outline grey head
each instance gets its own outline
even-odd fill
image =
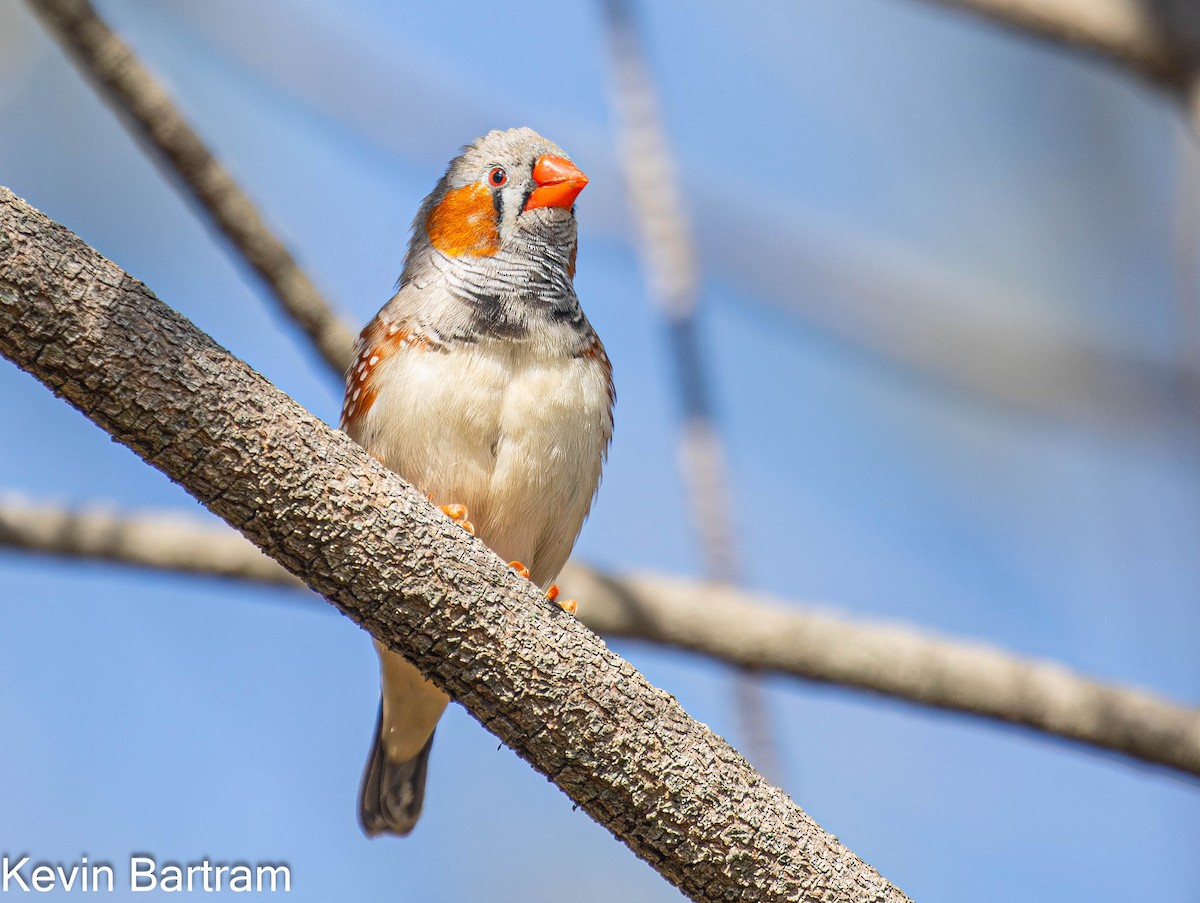
[[[562,148],[527,127],[491,132],[463,148],[418,210],[399,288],[445,289],[464,309],[450,312],[458,337],[468,337],[474,329],[484,336],[523,338],[539,323],[577,323],[583,319],[573,287],[577,234],[574,199],[588,182]]]

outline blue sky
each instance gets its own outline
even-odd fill
[[[1084,411],[1013,404],[937,377],[830,323],[919,338],[946,322],[970,323],[956,352],[970,359],[998,335],[1080,342],[1141,373],[1196,372],[1195,299],[1184,299],[1196,262],[1180,225],[1197,199],[1195,145],[1169,101],[1118,72],[926,5],[896,0],[827,0],[802,4],[646,4],[638,9],[703,260],[702,323],[733,472],[739,545],[750,584],[783,597],[993,643],[1193,703],[1200,697],[1200,444],[1166,383],[1138,410],[1098,389]],[[408,841],[365,841],[354,823],[355,794],[377,707],[375,661],[366,635],[326,605],[283,591],[0,552],[5,621],[0,634],[0,851],[43,859],[272,859],[292,864],[296,900],[678,900],[677,893],[455,706],[437,734],[424,821]],[[580,200],[579,293],[614,362],[619,400],[616,437],[599,501],[576,556],[602,566],[693,574],[701,570],[675,465],[675,408],[663,338],[632,249],[617,171],[600,14],[593,4],[434,4],[107,0],[98,7],[133,42],[348,319],[361,324],[389,297],[414,211],[458,146],[490,128],[529,124],[565,146],[593,180]],[[1011,729],[773,677],[766,684],[789,792],[820,822],[917,900],[1197,900],[1200,799],[1196,784]],[[341,388],[50,43],[20,3],[0,5],[0,181],[87,240],[321,417],[336,420]],[[0,397],[12,428],[0,440],[0,491],[65,502],[99,501],[206,516],[191,499],[12,366],[0,366]],[[696,716],[739,744],[728,669],[697,657],[623,642],[617,648]]]

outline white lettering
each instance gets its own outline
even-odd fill
[[[183,871],[179,865],[172,863],[168,863],[161,868],[161,889],[165,892],[179,892],[183,890]]]
[[[30,891],[30,887],[26,882],[24,877],[19,870],[25,867],[29,861],[29,856],[24,856],[11,866],[9,858],[5,855],[0,863],[2,874],[2,888],[5,893],[9,890],[10,881],[15,881],[21,890],[26,892]]]
[[[47,892],[54,889],[55,875],[54,869],[48,865],[44,864],[35,867],[30,875],[34,890],[41,892]]]
[[[291,869],[287,863],[214,862],[206,858],[189,863],[167,862],[160,865],[153,855],[139,854],[129,857],[129,890],[136,893],[158,890],[165,893],[188,892],[212,893],[227,890],[237,893],[269,891],[291,893]],[[29,854],[15,859],[4,853],[0,858],[0,894],[13,891],[45,893],[57,890],[67,893],[75,891],[114,892],[116,881],[115,869],[110,862],[91,863],[86,855],[74,863],[31,862]]]
[[[132,892],[142,892],[154,890],[158,884],[155,861],[151,858],[135,856],[130,858],[130,888]],[[141,883],[143,878],[147,879],[149,883]]]
[[[55,867],[60,883],[62,884],[65,891],[71,891],[79,872],[79,865],[73,865],[68,873],[60,863]]]
[[[201,872],[203,875],[203,891],[208,892],[212,892],[213,888],[209,885],[209,875],[212,870],[212,867],[206,858],[202,864],[189,864],[188,869],[188,889],[190,892],[193,888],[193,877],[196,872]]]
[[[249,866],[240,864],[232,867],[229,888],[235,892],[248,892],[253,889],[252,880],[252,873]]]
[[[101,875],[106,875],[107,892],[114,893],[115,877],[113,868],[110,864],[102,863],[91,867],[91,889],[94,891],[100,891],[100,879]]]
[[[276,883],[277,874],[282,874],[283,880],[283,888],[284,892],[290,892],[290,868],[286,865],[273,866],[267,865],[257,865],[257,891],[263,891],[263,879],[264,873],[270,872],[271,885],[269,889],[273,892],[277,890]]]

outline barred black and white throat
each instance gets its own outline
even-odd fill
[[[591,334],[573,285],[577,244],[577,223],[573,206],[528,206],[539,186],[533,175],[539,160],[549,157],[570,160],[562,148],[527,128],[490,132],[463,149],[422,205],[414,220],[412,238],[398,286],[401,292],[410,285],[432,301],[443,294],[427,290],[440,287],[455,303],[435,311],[417,303],[408,315],[435,328],[442,340],[472,342],[491,338],[525,342],[536,332],[539,338],[577,344],[581,333]]]

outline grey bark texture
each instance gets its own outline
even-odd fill
[[[340,376],[351,361],[354,336],[337,315],[225,167],[214,156],[152,73],[141,64],[128,45],[99,18],[86,0],[28,0],[31,7],[85,75],[162,165],[178,179],[201,211],[232,244],[245,262],[259,274],[287,316],[303,330],[323,359]]]
[[[902,901],[907,897],[807,816],[787,795],[761,778],[739,754],[570,617],[345,436],[321,422],[154,297],[150,290],[4,189],[0,189],[0,351],[184,488],[377,637],[401,653],[643,859],[695,900]]]

